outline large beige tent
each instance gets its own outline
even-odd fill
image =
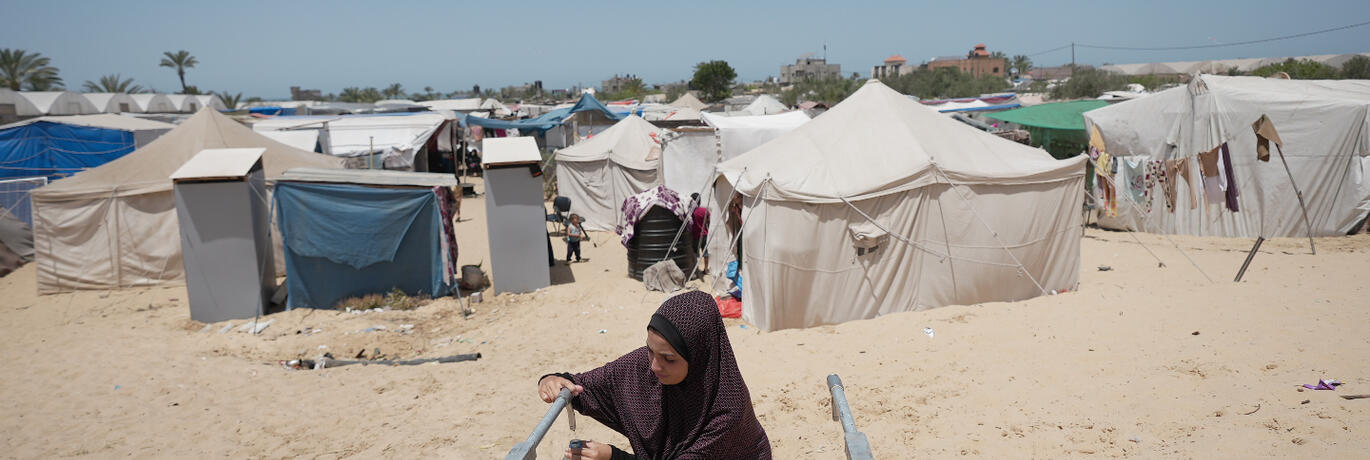
[[[815,326],[954,304],[1018,300],[1076,287],[1080,268],[1080,232],[1084,159],[1055,160],[1044,151],[999,138],[941,115],[873,79],[836,107],[800,127],[734,159],[719,164],[716,197],[721,205],[735,187],[742,201],[743,311],[746,319],[767,330]],[[716,216],[710,242],[727,234],[726,216]],[[733,255],[714,251],[712,265],[722,267]]]
[[[1141,164],[1159,161],[1188,162],[1194,181],[1177,180],[1174,212],[1166,206],[1161,186],[1133,188],[1125,170],[1111,178],[1119,187],[1117,204],[1100,213],[1099,226],[1118,229],[1224,237],[1304,237],[1311,225],[1313,236],[1345,235],[1370,212],[1370,182],[1366,176],[1370,163],[1370,80],[1314,81],[1200,75],[1187,85],[1084,113],[1087,129],[1097,130],[1105,152],[1121,164]],[[1226,187],[1220,187],[1223,204],[1206,203],[1197,156],[1227,143],[1236,187],[1236,213],[1225,204]],[[1257,159],[1257,138],[1252,124],[1265,115],[1280,138],[1289,173],[1285,171],[1275,144],[1269,147],[1270,161]],[[1305,197],[1309,221],[1307,225],[1291,180],[1290,173]],[[1145,205],[1148,192],[1153,204]]]
[[[263,157],[267,177],[272,178],[293,167],[340,167],[339,159],[292,148],[264,137],[210,108],[205,108],[153,142],[119,159],[32,191],[38,290],[41,294],[83,289],[104,289],[152,285],[181,278],[183,274],[180,239],[170,175],[200,150],[214,148],[262,147],[267,149]]]
[[[662,184],[658,169],[661,155],[660,141],[664,131],[635,115],[631,115],[591,138],[556,152],[558,191],[572,200],[571,211],[583,217],[583,227],[589,230],[613,231],[622,218],[621,209],[622,202],[629,197]]]

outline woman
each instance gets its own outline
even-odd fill
[[[739,371],[716,304],[707,293],[696,291],[669,298],[652,317],[647,328],[646,346],[633,351],[606,365],[580,374],[549,374],[539,380],[539,395],[546,402],[553,402],[563,387],[572,389],[572,407],[627,437],[635,454],[629,454],[614,446],[587,441],[582,449],[568,449],[565,457],[573,459],[771,459],[771,449],[766,433],[755,416],[747,387]]]

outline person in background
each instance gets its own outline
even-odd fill
[[[691,194],[691,207],[692,205],[690,231],[696,243],[698,255],[702,262],[699,265],[701,275],[708,274],[709,270],[709,253],[707,247],[707,240],[710,214],[708,209],[700,203],[700,197],[698,193]]]
[[[588,236],[581,225],[580,216],[574,213],[569,216],[565,239],[567,243],[567,248],[566,257],[567,263],[571,263],[571,258],[574,253],[576,262],[581,262],[588,261],[588,258],[582,258],[580,244],[583,239],[588,240]]]
[[[539,379],[538,394],[547,403],[553,402],[564,388],[571,390],[573,409],[591,417],[628,438],[633,452],[629,453],[615,446],[589,441],[581,448],[566,450],[565,457],[576,460],[670,459],[678,460],[733,459],[772,459],[771,445],[764,429],[755,415],[749,392],[736,361],[717,304],[706,292],[694,291],[666,299],[646,326],[646,345],[598,368],[574,375],[568,373],[548,374]]]

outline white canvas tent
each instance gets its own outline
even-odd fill
[[[1008,141],[950,119],[872,80],[840,104],[797,129],[718,166],[720,189],[735,188],[741,197],[743,317],[766,330],[813,326],[875,317],[884,314],[958,304],[1020,300],[1077,286],[1080,267],[1080,229],[1084,159],[1055,160],[1044,151]],[[723,239],[728,217],[715,215],[710,241]],[[732,257],[725,251],[713,252],[712,265],[721,266]],[[730,194],[718,189],[715,196],[720,203]]]
[[[742,110],[753,115],[770,115],[783,113],[789,111],[788,107],[770,95],[760,95]]]
[[[140,107],[134,99],[129,94],[121,93],[84,93],[83,96],[96,108],[99,113],[122,113],[127,112],[132,113],[141,112]]]
[[[469,112],[481,110],[482,103],[480,98],[468,98],[466,99],[456,99],[430,100],[418,102],[419,105],[423,105],[433,110],[448,110],[460,112]]]
[[[1099,226],[1116,229],[1224,237],[1302,237],[1308,234],[1299,201],[1274,145],[1270,146],[1270,162],[1259,161],[1256,156],[1257,141],[1252,124],[1266,114],[1283,141],[1283,152],[1293,178],[1304,195],[1313,236],[1344,235],[1370,211],[1370,181],[1365,180],[1370,158],[1370,80],[1311,81],[1204,75],[1192,79],[1190,84],[1084,113],[1087,128],[1098,130],[1107,154],[1122,161],[1145,161],[1183,159],[1191,163],[1193,179],[1200,178],[1196,156],[1228,143],[1237,192],[1238,212],[1232,212],[1223,205],[1204,205],[1202,186],[1191,188],[1186,181],[1177,181],[1176,211],[1170,213],[1156,186],[1149,212],[1134,207],[1122,194],[1129,189],[1128,181],[1115,179],[1120,187],[1116,218],[1100,213]]]
[[[174,111],[184,113],[192,113],[196,112],[203,107],[199,100],[196,96],[183,94],[167,94],[166,97],[173,107]]]
[[[611,127],[591,138],[556,152],[558,189],[560,194],[571,199],[571,212],[582,216],[584,229],[611,231],[622,221],[621,203],[629,197],[660,185],[659,167],[661,155],[660,139],[664,132],[637,115],[630,115]]]
[[[152,113],[173,113],[178,111],[178,108],[167,95],[163,94],[144,93],[142,94],[134,94],[130,95],[138,105],[140,109],[135,112]]]
[[[200,107],[207,107],[216,110],[222,111],[227,109],[226,105],[218,95],[210,94],[208,95],[199,95],[193,96],[198,100]]]
[[[712,182],[717,164],[736,157],[808,122],[810,118],[801,110],[777,115],[728,117],[707,113],[701,114],[707,128],[681,128],[667,136],[663,151],[661,168],[664,184],[685,198],[694,193],[703,193]]]
[[[105,289],[152,285],[182,278],[183,271],[178,225],[170,175],[194,155],[204,149],[258,147],[266,148],[263,161],[267,177],[272,179],[291,167],[337,168],[340,162],[332,157],[295,149],[263,137],[212,109],[204,109],[148,145],[112,162],[32,191],[38,291],[42,294],[84,289]]]
[[[252,130],[260,132],[281,131],[319,130],[326,126],[326,134],[320,134],[318,138],[327,140],[328,144],[326,152],[332,155],[351,159],[349,165],[359,169],[367,169],[366,161],[373,153],[381,156],[377,163],[388,169],[413,169],[415,156],[448,119],[443,115],[432,113],[417,113],[402,115],[297,116],[271,118],[254,123]]]
[[[66,91],[47,91],[45,92],[22,92],[18,93],[30,101],[43,115],[72,115],[93,114],[102,112],[95,105],[78,93]]]
[[[43,115],[42,111],[26,98],[18,92],[5,88],[0,88],[0,122],[4,122],[13,121],[19,118],[39,116]]]
[[[686,92],[677,99],[669,104],[669,105],[681,108],[693,109],[697,111],[702,111],[709,106],[701,101],[691,93]]]

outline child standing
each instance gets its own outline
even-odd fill
[[[582,239],[589,239],[581,226],[580,217],[576,214],[570,214],[568,221],[569,221],[566,232],[567,252],[566,258],[567,263],[571,263],[571,258],[574,253],[576,262],[588,261],[588,258],[581,258],[580,244]]]

